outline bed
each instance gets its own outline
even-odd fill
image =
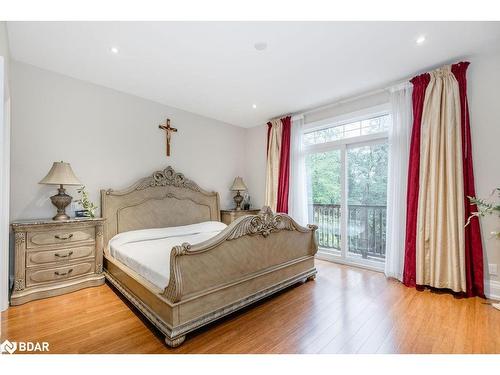
[[[287,214],[275,214],[266,206],[256,215],[243,216],[227,226],[220,222],[219,194],[201,189],[197,184],[169,167],[140,180],[125,190],[101,190],[101,204],[102,216],[106,219],[103,234],[105,243],[104,264],[106,279],[154,325],[165,335],[165,341],[168,346],[175,347],[183,343],[187,333],[294,284],[314,279],[317,272],[314,265],[314,256],[317,251],[316,225],[300,226]]]

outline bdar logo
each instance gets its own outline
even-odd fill
[[[0,352],[3,353],[7,353],[12,354],[16,351],[17,347],[17,343],[15,342],[10,342],[9,340],[5,340],[1,345],[0,343]]]
[[[28,341],[26,342],[22,341],[16,342],[10,342],[9,340],[5,340],[0,346],[0,353],[7,353],[12,354],[17,351],[18,352],[49,352],[49,342],[32,342]]]

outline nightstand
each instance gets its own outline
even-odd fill
[[[221,210],[221,221],[226,224],[228,225],[240,217],[247,215],[255,215],[259,213],[261,209],[251,209],[247,210]]]
[[[15,244],[15,274],[14,287],[11,296],[11,305],[19,305],[34,300],[63,294],[88,287],[104,284],[103,265],[103,229],[104,219],[98,218],[83,218],[58,221],[49,219],[20,221],[10,224],[14,232]]]

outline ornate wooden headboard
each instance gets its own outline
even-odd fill
[[[220,221],[219,196],[217,192],[209,192],[202,189],[194,182],[186,178],[180,173],[175,172],[170,166],[163,170],[155,172],[149,177],[143,178],[125,190],[116,191],[111,189],[101,191],[101,209],[102,217],[106,218],[104,234],[105,245],[115,235],[122,232],[134,230],[184,225],[211,220]]]

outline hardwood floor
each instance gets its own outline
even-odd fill
[[[417,291],[406,287],[395,281],[386,279],[382,274],[321,261],[316,261],[319,272],[317,280],[290,288],[277,295],[189,335],[183,345],[173,350],[164,345],[163,337],[108,285],[83,290],[62,296],[36,301],[9,309],[1,315],[1,340],[22,341],[49,341],[51,353],[500,353],[500,313],[480,298],[456,299],[452,295]]]

